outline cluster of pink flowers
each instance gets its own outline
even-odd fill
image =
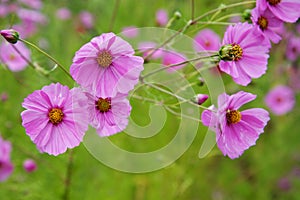
[[[280,33],[283,32],[283,26],[284,22],[294,23],[300,18],[300,1],[292,0],[284,0],[280,1],[268,0],[257,0],[256,7],[252,10],[251,15],[252,24],[246,23],[237,23],[236,25],[228,27],[225,33],[219,53],[220,60],[219,65],[220,70],[230,75],[236,83],[246,87],[252,80],[252,78],[258,78],[265,74],[267,67],[271,42],[278,43],[281,39]],[[230,96],[224,93],[220,95],[218,101],[218,109],[213,106],[203,112],[201,117],[203,124],[216,132],[216,139],[219,149],[226,155],[233,159],[238,157],[247,149],[256,143],[256,141],[266,125],[269,119],[269,115],[266,110],[258,108],[250,109],[240,112],[239,108],[244,104],[255,99],[256,96],[245,92],[239,92]],[[278,86],[267,94],[265,101],[267,105],[275,115],[281,115],[291,111],[295,103],[294,94],[291,88],[284,86]],[[203,30],[203,33],[196,36],[195,39],[196,43],[195,47],[198,51],[205,50],[216,50],[218,47],[218,36],[209,30]],[[300,51],[298,38],[292,38],[288,45],[287,52],[287,57],[291,60],[295,60]]]
[[[300,1],[285,1],[257,0],[256,6],[251,13],[251,17],[253,24],[243,23],[238,23],[234,26],[229,26],[224,36],[221,48],[219,52],[221,60],[219,65],[221,70],[222,71],[230,75],[236,83],[245,86],[249,84],[252,78],[260,78],[267,70],[268,59],[269,55],[268,55],[271,45],[270,41],[277,43],[281,40],[279,33],[282,28],[284,22],[295,22],[300,16],[300,10],[298,9],[300,5]]]
[[[46,152],[53,155],[58,155],[65,152],[69,148],[73,148],[79,145],[83,138],[89,124],[96,129],[99,136],[108,136],[120,132],[126,128],[131,109],[129,102],[126,98],[130,90],[132,90],[139,79],[140,74],[143,69],[143,58],[134,55],[134,51],[129,43],[112,33],[106,33],[94,38],[88,43],[82,46],[76,53],[73,59],[73,63],[70,68],[71,75],[74,79],[81,87],[71,89],[58,83],[47,86],[30,94],[24,101],[23,106],[26,110],[22,112],[23,125],[27,134],[36,145],[41,152]]]
[[[144,59],[136,55],[131,45],[120,37],[112,33],[103,33],[82,46],[75,54],[69,73],[79,86],[71,89],[58,83],[45,86],[40,90],[36,90],[25,99],[22,105],[26,110],[21,113],[22,122],[27,134],[36,145],[38,150],[55,156],[77,146],[81,143],[89,125],[95,129],[99,136],[109,136],[122,131],[126,128],[131,110],[130,104],[127,98],[128,94],[138,82],[143,68]],[[279,43],[281,39],[280,33],[285,22],[294,23],[300,16],[300,2],[295,0],[257,0],[256,6],[251,13],[252,24],[239,22],[227,28],[222,41],[216,33],[209,29],[201,30],[195,37],[193,46],[196,52],[217,52],[215,56],[219,58],[216,64],[222,72],[229,74],[236,83],[246,87],[254,78],[258,78],[266,73],[270,49],[273,43]],[[245,150],[254,145],[270,119],[267,111],[261,108],[254,108],[240,111],[241,106],[255,99],[256,95],[241,91],[230,96],[225,93],[218,96],[218,107],[212,106],[203,112],[201,116],[203,124],[216,132],[216,142],[223,154],[233,159],[239,157]],[[168,67],[168,73],[186,66],[187,57],[183,54],[175,51],[161,48],[156,49],[157,43],[144,41],[138,47],[144,58],[150,59],[161,59],[161,64]],[[280,115],[287,113],[292,109],[295,103],[293,93],[288,87],[280,86],[270,92],[265,99],[266,104],[275,114]],[[23,58],[19,60],[11,46],[0,46],[0,57],[13,72],[23,69],[26,64]],[[85,11],[80,14],[81,23],[85,30],[93,28],[93,16]],[[168,16],[165,10],[159,10],[156,14],[156,22],[158,26],[166,26],[168,22]],[[300,50],[299,41],[291,40],[289,45],[292,52],[288,54],[290,60],[295,60]],[[136,38],[140,31],[134,26],[130,26],[123,29],[123,35],[128,38]],[[64,20],[69,19],[71,14],[65,7],[57,11],[57,17]],[[208,98],[207,94],[199,94],[194,99],[195,104],[202,105]],[[23,53],[25,58],[29,60],[30,52],[21,44],[17,42],[16,47]],[[21,10],[19,16],[27,19],[34,15],[33,11]],[[0,31],[2,36],[14,42],[11,32]],[[24,164],[28,171],[32,171],[34,167],[30,161]],[[36,1],[29,5],[36,9],[42,6]],[[44,19],[39,15],[38,19]]]
[[[0,182],[4,181],[10,176],[13,171],[14,167],[11,161],[10,155],[11,153],[11,143],[7,141],[4,141],[0,135]]]

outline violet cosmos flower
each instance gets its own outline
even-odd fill
[[[8,141],[4,141],[0,135],[0,182],[6,181],[9,176],[10,176],[13,171],[14,167],[12,163],[11,162],[10,158],[11,148],[11,143]]]
[[[93,92],[101,96],[111,96],[115,93],[119,92],[122,93],[126,93],[131,90],[138,81],[140,73],[143,69],[143,58],[134,55],[134,51],[129,43],[112,33],[106,33],[94,38],[88,43],[84,45],[77,51],[70,69],[71,74],[75,81],[90,92]]]
[[[88,128],[87,98],[79,88],[74,88],[71,90],[66,86],[56,83],[48,86],[44,86],[41,90],[37,90],[24,99],[22,106],[27,109],[21,113],[22,123],[26,131],[26,133],[37,146],[37,147],[41,152],[45,152],[49,154],[56,155],[63,153],[69,148],[72,148],[79,145],[82,140],[84,135]]]
[[[186,59],[185,55],[182,54],[174,51],[164,51],[162,55],[162,63],[165,67],[173,65],[175,65],[177,66],[168,67],[167,70],[168,71],[170,72],[181,69],[182,68],[187,65],[185,64],[177,65],[178,64],[186,61]]]
[[[128,123],[128,118],[130,114],[131,108],[129,102],[126,98],[126,94],[121,94],[119,93],[112,97],[97,96],[90,93],[85,93],[88,98],[88,105],[89,119],[91,126],[95,128],[99,136],[109,136],[122,131],[125,129]]]
[[[86,11],[82,11],[81,13],[80,11],[79,17],[80,21],[82,24],[86,29],[90,29],[93,28],[94,24],[94,18],[92,14],[90,12]]]
[[[267,8],[278,18],[285,22],[288,22],[293,23],[297,21],[300,16],[300,1],[298,0],[257,0],[256,3],[256,7],[260,8],[258,9],[266,10]]]
[[[12,44],[5,42],[0,45],[0,60],[7,65],[8,69],[14,72],[17,72],[23,70],[27,67],[28,64],[26,60],[23,59],[23,57],[29,60],[31,55],[30,51],[24,44],[19,42],[15,44],[14,43],[14,47],[18,49],[18,50],[23,56],[22,58],[17,51],[13,48]]]
[[[148,41],[143,41],[145,42],[140,42],[138,45],[138,49],[141,53],[142,52],[144,58],[148,56],[151,52],[152,54],[149,59],[157,59],[162,57],[163,53],[163,49],[160,48],[155,51],[153,54],[152,51],[154,51],[158,45],[154,42]]]
[[[137,37],[139,33],[139,29],[137,27],[133,26],[126,26],[128,27],[123,27],[122,31],[122,35],[123,35],[128,38],[133,38]]]
[[[282,115],[287,113],[291,111],[293,108],[295,104],[295,95],[293,91],[290,87],[282,85],[279,85],[274,88],[266,95],[265,100],[266,105],[267,105],[272,112],[273,113],[276,115]]]
[[[254,26],[247,23],[239,23],[234,26],[229,26],[226,31],[223,39],[222,46],[219,52],[219,55],[221,60],[219,64],[220,70],[230,75],[236,83],[245,86],[251,82],[251,78],[258,78],[266,72],[267,69],[269,46],[270,48],[269,41],[262,36],[256,33],[255,32]]]
[[[167,25],[168,21],[168,15],[167,11],[163,9],[159,9],[158,11],[157,9],[156,16],[156,23],[157,25],[162,27]]]
[[[66,20],[70,19],[72,14],[71,15],[71,11],[67,8],[65,7],[61,7],[63,8],[60,8],[56,10],[56,17],[61,20]]]
[[[253,9],[251,13],[251,19],[257,30],[259,32],[265,37],[269,40],[273,42],[273,43],[277,43],[281,40],[281,36],[276,33],[276,29],[280,28],[281,30],[283,26],[283,21],[282,21],[279,19],[271,12],[267,9],[263,11],[262,11],[257,7]]]
[[[255,99],[257,95],[241,91],[237,93],[230,96],[225,93],[219,95],[218,100],[218,109],[211,110],[207,110],[203,111],[201,118],[202,122],[205,126],[209,126],[212,130],[216,132],[216,137],[217,145],[224,155],[229,157],[232,159],[239,157],[243,152],[251,146],[255,145],[256,141],[261,133],[263,133],[265,127],[270,118],[268,113],[266,110],[259,108],[254,108],[242,111],[239,111],[240,107],[245,104]]]
[[[204,50],[213,51],[218,51],[220,47],[220,43],[221,44],[219,35],[214,32],[213,30],[209,29],[204,29],[200,31],[199,31],[195,37],[194,40],[194,49],[197,51],[206,51]]]
[[[300,37],[299,37],[292,35],[288,40],[286,52],[286,57],[289,59],[287,60],[293,61],[297,60],[300,55]]]
[[[34,9],[37,9],[38,10],[42,8],[43,4],[41,0],[18,0],[19,2],[24,4]]]

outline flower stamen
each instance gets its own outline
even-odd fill
[[[280,3],[282,1],[280,0],[266,0],[268,1],[270,5],[274,6]]]
[[[221,60],[228,61],[237,61],[241,59],[243,54],[243,51],[239,44],[230,44],[228,45],[226,45],[222,46],[219,52],[219,57],[220,55]]]
[[[108,112],[111,108],[111,98],[99,98],[98,101],[95,102],[96,106],[96,110],[97,108],[101,113]]]
[[[112,57],[110,53],[106,51],[103,51],[99,53],[97,58],[96,58],[99,65],[102,67],[106,68],[110,66],[112,62]]]
[[[260,18],[259,16],[257,23],[259,26],[261,30],[266,30],[268,26],[268,21],[265,17],[261,16]]]
[[[49,120],[53,125],[57,125],[61,122],[62,122],[64,115],[61,109],[57,108],[52,108],[49,112],[48,114]]]
[[[238,123],[241,119],[241,113],[237,110],[228,110],[226,114],[227,123],[229,124],[233,124]]]

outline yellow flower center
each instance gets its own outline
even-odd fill
[[[49,119],[52,124],[57,125],[63,120],[64,115],[61,109],[57,108],[53,108],[49,111],[48,115]]]
[[[242,48],[237,44],[234,44],[232,47],[230,54],[231,54],[234,61],[238,61],[241,57],[242,59],[243,52]]]
[[[102,51],[102,52],[98,54],[97,61],[100,66],[105,68],[110,66],[112,62],[112,57],[110,53],[106,51]]]
[[[262,16],[258,18],[258,22],[257,23],[260,27],[261,30],[263,30],[267,29],[268,25],[268,20],[264,17]]]
[[[226,114],[226,117],[227,121],[229,124],[233,124],[238,123],[241,119],[241,113],[237,110],[228,110]]]
[[[105,113],[103,112],[108,112],[111,108],[111,99],[109,98],[99,98],[98,101],[94,102],[96,103],[96,107],[100,112]]]
[[[268,1],[270,5],[274,6],[280,3],[282,1],[280,0],[266,0]]]

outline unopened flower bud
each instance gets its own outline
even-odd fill
[[[37,166],[34,160],[30,159],[28,159],[24,161],[23,166],[26,172],[30,173],[31,172],[35,171],[37,168]]]
[[[208,95],[204,94],[199,94],[195,96],[194,99],[195,103],[199,104],[197,105],[201,105],[208,99]]]
[[[251,16],[251,11],[253,10],[249,9],[248,9],[244,10],[244,12],[242,14],[243,19],[248,22],[251,23],[252,23]]]
[[[7,29],[9,30],[1,30],[0,33],[8,42],[13,44],[17,43],[17,42],[19,39],[19,33],[16,31],[12,29]]]
[[[242,48],[237,44],[229,44],[221,47],[219,51],[219,57],[221,60],[228,61],[236,61],[242,58],[243,52]]]
[[[179,19],[183,16],[182,15],[179,11],[175,11],[174,14],[175,19]]]

